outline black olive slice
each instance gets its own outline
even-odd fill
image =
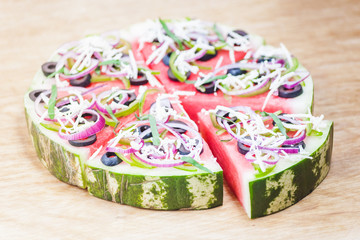
[[[96,122],[97,120],[97,116],[95,114],[87,113],[83,113],[81,116],[86,120],[89,122],[91,121]]]
[[[201,93],[210,94],[215,92],[215,83],[213,82],[209,82],[211,83],[207,83],[202,85],[201,86],[205,88],[205,91],[204,92],[197,88],[196,89],[197,91]]]
[[[74,79],[70,80],[70,85],[75,86],[86,87],[90,85],[91,83],[91,76],[92,75],[89,74],[85,75],[85,76],[78,79]]]
[[[248,34],[248,33],[242,30],[239,29],[237,30],[232,31],[234,32],[241,36],[247,36]],[[228,37],[232,37],[229,35],[228,33]]]
[[[64,105],[65,106],[63,106],[58,110],[63,113],[69,111],[70,109]]]
[[[232,74],[230,75],[236,76],[241,75],[247,73],[247,71],[245,70],[243,70],[239,68],[232,68],[227,70],[227,74]]]
[[[173,52],[170,52],[164,56],[162,60],[163,63],[167,66],[169,66],[170,57],[172,53]]]
[[[237,144],[237,148],[240,153],[244,155],[248,152],[249,152],[250,148],[250,146],[248,146],[238,141]]]
[[[294,87],[295,88],[289,89],[285,88],[283,85],[278,88],[278,96],[282,98],[294,98],[302,94],[303,92],[302,86],[299,84]]]
[[[179,82],[179,81],[174,75],[170,67],[167,72],[169,79],[173,81]],[[186,73],[186,78],[188,79],[190,77],[191,73],[190,71]]]
[[[167,98],[165,98],[160,100],[160,106],[166,109],[171,109],[173,108],[169,99]],[[150,111],[149,109],[150,114],[156,114],[156,102],[153,102],[150,107]]]
[[[135,80],[135,78],[129,78],[130,84],[134,86],[138,86],[143,85],[148,83],[148,81],[146,77],[142,72],[138,72],[138,76]]]
[[[205,55],[198,59],[198,61],[200,61],[204,62],[212,59],[216,57],[218,53],[215,49],[215,53],[214,54],[210,54],[206,53]]]
[[[57,63],[55,62],[46,62],[41,66],[42,72],[43,72],[45,76],[49,76],[51,74],[55,72],[56,67]]]
[[[68,142],[73,146],[78,147],[82,147],[91,145],[96,142],[97,138],[95,133],[94,135],[88,137],[88,138],[76,140],[69,140]]]
[[[229,112],[224,111],[222,110],[218,110],[216,113],[217,117],[216,118],[218,123],[221,124],[223,124],[221,123],[225,120],[223,118],[227,118],[229,117]],[[231,117],[233,118],[229,118],[228,122],[227,120],[228,124],[233,124],[233,122],[234,122],[238,119],[235,117]],[[222,118],[220,117],[224,117]]]
[[[45,91],[47,90],[41,89],[36,89],[38,90],[34,90],[29,93],[29,98],[33,101],[35,101],[40,94]]]
[[[257,63],[261,63],[267,61],[267,62],[271,62],[276,59],[272,57],[262,57],[256,60]]]
[[[169,124],[170,128],[172,123],[180,124],[186,126],[188,126],[188,124],[186,124],[186,123],[179,120],[172,120],[168,122],[168,126]],[[187,130],[183,129],[184,128],[173,127],[174,130],[180,134],[182,134],[186,133]]]
[[[139,134],[139,135],[151,127],[148,125],[141,125],[137,127]],[[147,139],[151,137],[152,137],[152,132],[150,131],[149,133],[142,137],[142,139]]]
[[[186,155],[190,154],[190,151],[186,149],[184,145],[182,144],[181,144],[178,150],[179,154],[182,155]],[[201,155],[203,153],[204,149],[202,148],[199,155]],[[198,139],[195,140],[196,142],[197,145],[199,142],[199,140]]]
[[[291,145],[282,145],[282,147],[287,148],[299,148],[299,150],[301,145],[302,149],[305,149],[306,145],[303,140],[302,142],[301,140],[301,142]]]
[[[107,152],[101,157],[101,161],[104,165],[109,166],[113,166],[117,165],[123,161],[113,152]]]
[[[128,100],[123,104],[127,106],[128,106],[134,101],[135,101],[137,96],[136,95],[134,92],[130,92],[129,94],[128,92]]]
[[[124,103],[124,105],[128,106],[134,101],[135,101],[137,96],[136,95],[134,92],[129,92],[131,93],[127,93],[128,96],[128,100]],[[113,100],[115,103],[119,103],[119,99],[118,101],[115,97]]]

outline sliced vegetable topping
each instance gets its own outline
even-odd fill
[[[212,122],[215,128],[219,128],[219,126],[227,132],[231,137],[237,141],[237,147],[239,152],[245,155],[245,158],[254,165],[255,169],[263,173],[269,173],[271,168],[279,161],[285,159],[296,160],[310,157],[305,150],[305,146],[304,140],[306,135],[306,131],[316,131],[321,132],[323,116],[315,117],[310,114],[282,114],[276,113],[256,112],[249,108],[241,106],[230,108],[219,106],[214,111],[209,112],[212,116]],[[307,127],[311,124],[312,128]]]
[[[203,141],[194,123],[189,119],[184,117],[174,109],[169,99],[169,95],[164,95],[157,98],[157,101],[152,104],[148,114],[142,116],[140,120],[127,123],[108,144],[106,151],[120,153],[125,162],[133,166],[149,168],[158,167],[178,167],[187,172],[190,164],[197,168],[211,173],[211,171],[201,165],[202,160],[200,156],[203,150]],[[191,168],[190,168],[191,171],[197,171]]]

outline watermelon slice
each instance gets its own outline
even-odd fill
[[[206,111],[202,111],[199,115],[200,129],[204,138],[212,148],[212,150],[223,170],[226,181],[244,208],[247,214],[251,218],[255,218],[271,214],[284,209],[294,204],[303,198],[315,189],[326,176],[329,170],[332,150],[333,132],[333,122],[323,120],[318,136],[307,136],[303,141],[306,147],[302,149],[307,154],[287,154],[281,157],[275,165],[271,162],[262,163],[267,168],[260,170],[257,160],[254,162],[238,151],[238,142],[235,138],[229,141],[230,134],[217,134],[217,123],[211,120],[211,114]],[[243,129],[241,135],[246,136],[246,130]]]
[[[313,108],[313,83],[311,77],[306,69],[297,62],[297,59],[292,59],[286,48],[282,44],[280,48],[274,48],[264,44],[264,39],[258,36],[247,34],[241,39],[246,42],[245,46],[236,52],[237,45],[230,47],[229,42],[232,38],[230,35],[235,33],[232,28],[222,25],[218,25],[217,27],[224,39],[210,42],[208,43],[210,47],[214,45],[229,44],[225,48],[218,50],[216,57],[206,61],[195,60],[192,67],[201,66],[199,70],[194,70],[185,82],[171,80],[168,74],[169,69],[172,70],[171,66],[165,65],[164,60],[159,61],[160,57],[168,58],[163,54],[173,51],[174,47],[170,45],[165,52],[158,53],[160,49],[166,45],[167,40],[159,44],[157,39],[166,37],[166,33],[162,28],[160,22],[154,21],[152,22],[147,22],[141,25],[136,25],[135,29],[142,29],[144,35],[139,38],[141,45],[139,49],[143,56],[149,68],[159,70],[160,74],[156,76],[164,86],[167,92],[174,93],[180,95],[185,108],[192,119],[197,120],[197,114],[202,108],[209,109],[216,107],[217,105],[230,106],[246,105],[256,109],[261,109],[268,112],[273,112],[278,110],[282,110],[286,112],[303,113]],[[203,78],[215,71],[218,72],[213,76],[218,76],[223,74],[227,75],[227,66],[244,66],[243,71],[247,70],[249,76],[254,73],[254,65],[260,68],[265,68],[270,67],[270,59],[274,62],[286,62],[287,67],[283,66],[280,67],[282,76],[293,71],[296,75],[290,79],[295,81],[297,74],[302,73],[302,78],[304,78],[302,85],[302,94],[295,97],[289,98],[278,97],[275,78],[269,77],[271,79],[268,86],[256,91],[249,91],[249,94],[234,94],[240,90],[229,91],[224,92],[224,88],[220,85],[220,89],[213,93],[202,93],[195,81],[199,82]],[[187,33],[192,45],[196,45],[200,38],[191,39],[195,33],[211,39],[215,35],[214,31],[207,22],[200,22],[197,20],[183,20],[183,22],[176,20],[169,20],[167,23],[169,28],[171,27],[177,38],[182,40],[185,46],[188,41],[183,35]],[[179,52],[183,53],[191,50],[190,46]],[[239,81],[235,84],[245,84],[244,81]],[[269,86],[275,89],[271,92],[268,90]],[[256,63],[260,61],[267,64]],[[243,80],[249,79],[247,75]],[[241,61],[244,57],[248,60]],[[255,81],[260,77],[255,76]],[[230,57],[233,52],[233,60]],[[232,65],[232,61],[238,62]],[[274,68],[270,72],[275,73]],[[158,34],[162,31],[164,35]],[[154,56],[159,57],[154,60]],[[223,71],[217,71],[223,68]],[[242,90],[250,90],[247,88]]]
[[[275,135],[280,132],[294,141],[299,139],[298,133],[289,127],[279,112],[290,114],[311,114],[313,106],[313,84],[310,74],[287,50],[282,44],[279,49],[265,44],[263,38],[224,26],[193,19],[177,20],[158,20],[135,25],[125,30],[90,36],[80,41],[71,42],[60,47],[36,75],[28,93],[24,97],[25,111],[29,131],[38,156],[45,167],[56,177],[62,181],[88,190],[90,194],[103,199],[137,207],[164,210],[187,209],[206,209],[222,205],[223,191],[223,167],[225,178],[251,219],[279,211],[295,203],[308,194],[324,179],[329,169],[332,145],[333,122],[323,120],[321,129],[306,128],[314,134],[305,138],[305,148],[291,146],[284,150],[264,152],[245,140],[243,147],[251,150],[250,154],[242,155],[237,151],[238,141],[228,139],[239,133],[213,119],[204,110],[245,105],[263,113]],[[214,93],[203,93],[208,83],[214,83]],[[230,123],[235,120],[231,114],[220,118]],[[162,60],[169,52],[169,68]],[[195,122],[199,125],[205,141],[200,136]],[[297,152],[290,157],[285,156],[288,151]],[[178,81],[167,77],[170,71]],[[169,99],[165,107],[161,102],[165,99]],[[220,167],[211,152],[219,159]],[[263,164],[258,162],[267,156]]]

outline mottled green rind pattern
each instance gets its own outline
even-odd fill
[[[85,188],[86,186],[85,176],[82,173],[82,161],[80,161],[80,157],[78,155],[68,151],[59,144],[53,141],[42,133],[37,126],[36,126],[28,115],[25,108],[25,114],[27,122],[28,129],[34,146],[38,157],[41,161],[44,166],[57,178],[62,181],[69,184],[77,186],[81,188]]]
[[[222,172],[217,172],[213,175],[206,173],[202,173],[189,175],[169,176],[154,176],[134,175],[112,172],[111,171],[91,166],[85,166],[86,175],[88,176],[88,180],[87,184],[89,193],[99,198],[119,203],[141,208],[146,208],[160,210],[197,209],[207,209],[222,205],[223,201],[223,176]],[[189,183],[189,179],[195,179],[200,184],[192,185]],[[192,193],[193,188],[198,188],[197,194]],[[211,184],[212,191],[208,191]]]
[[[206,173],[193,173],[186,175],[159,177],[153,177],[141,175],[121,174],[98,168],[85,165],[78,155],[68,151],[60,144],[53,141],[42,133],[38,127],[33,122],[25,110],[25,113],[29,132],[38,157],[51,174],[63,182],[83,188],[88,190],[90,194],[99,198],[136,207],[163,210],[192,209],[207,209],[222,205],[223,201],[223,176],[222,171],[218,172],[213,175]]]
[[[269,177],[265,177],[248,183],[249,184],[251,207],[250,217],[255,218],[268,215],[284,209],[296,203],[313,191],[324,179],[328,173],[330,168],[330,162],[332,153],[333,139],[333,123],[330,128],[330,133],[322,146],[321,146],[311,155],[312,159],[305,159],[290,167],[280,172]]]

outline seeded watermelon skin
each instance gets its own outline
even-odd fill
[[[50,173],[60,180],[71,185],[74,185],[84,189],[86,186],[85,176],[83,173],[83,162],[81,158],[84,156],[84,150],[77,153],[66,150],[62,145],[57,143],[47,136],[40,130],[39,126],[36,125],[28,114],[27,110],[25,108],[25,115],[26,117],[28,130],[30,134],[32,142],[36,151],[37,155],[44,167],[48,169]]]
[[[327,126],[323,132],[323,137],[316,139],[316,137],[307,137],[311,140],[305,139],[306,146],[312,146],[310,151],[312,159],[303,159],[294,164],[288,162],[276,167],[273,172],[261,178],[254,177],[255,171],[250,163],[245,160],[243,156],[236,150],[236,140],[225,143],[221,143],[215,133],[216,131],[212,124],[208,115],[203,113],[199,113],[200,125],[200,129],[204,138],[212,148],[212,152],[217,159],[220,165],[224,170],[224,177],[230,187],[244,208],[249,218],[255,218],[265,216],[282,210],[296,203],[313,191],[324,179],[327,175],[329,171],[332,151],[333,139],[333,123],[326,120]]]
[[[304,159],[291,167],[269,177],[253,181],[249,183],[251,203],[251,212],[249,217],[254,218],[265,216],[282,210],[298,202],[312,192],[325,178],[329,172],[333,145],[333,123],[331,123],[326,141],[311,155],[312,159]]]
[[[207,209],[223,205],[223,176],[222,171],[215,172],[214,175],[207,173],[202,173],[186,175],[170,176],[160,176],[138,175],[126,174],[118,173],[102,168],[86,165],[85,170],[87,178],[87,184],[89,193],[94,196],[102,199],[136,207],[159,210],[199,209]]]

